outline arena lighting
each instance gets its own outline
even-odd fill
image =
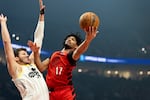
[[[31,52],[31,49],[29,47],[20,45],[14,44],[12,44],[12,47],[16,49],[19,48],[24,48],[29,52]],[[48,55],[49,53],[45,51],[41,50],[41,54]]]
[[[80,61],[84,61],[97,62],[110,63],[125,64],[145,64],[150,65],[150,60],[138,59],[117,59],[111,58],[99,57],[91,56],[81,55],[80,60]],[[31,52],[30,48],[26,46],[16,45],[18,44],[12,44],[13,48],[18,48],[22,47],[27,49],[27,51]],[[49,56],[50,53],[46,51],[41,50],[41,54]]]
[[[92,62],[106,63],[121,64],[137,64],[150,65],[150,60],[146,59],[130,59],[132,58],[129,59],[125,58],[127,59],[119,58],[121,59],[113,58],[99,57],[93,56],[81,55],[80,60],[82,62],[87,62],[85,61],[89,62],[87,61]],[[32,52],[31,51],[29,47],[16,44],[12,44],[12,47],[15,48],[26,48],[28,52]],[[50,56],[50,55],[52,52],[53,51],[47,52],[48,51],[41,50],[41,54],[43,55]],[[3,47],[3,45],[1,41],[0,43],[0,47]]]
[[[96,62],[109,63],[124,64],[139,64],[150,65],[150,60],[146,59],[132,59],[128,58],[130,59],[125,58],[127,59],[119,58],[121,59],[111,58],[99,57],[89,56],[81,55],[80,60],[80,61],[84,61],[82,62],[87,61]]]

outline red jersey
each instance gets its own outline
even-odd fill
[[[46,82],[49,88],[53,88],[54,89],[58,87],[65,86],[73,85],[72,84],[72,71],[75,66],[75,63],[74,65],[70,63],[68,56],[68,54],[60,51],[57,51],[53,53],[50,59],[50,61],[47,74],[46,77]]]

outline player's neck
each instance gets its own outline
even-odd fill
[[[75,50],[73,49],[66,49],[64,48],[60,51],[63,52],[67,52],[67,53]]]
[[[30,65],[32,63],[28,63],[20,62],[16,62],[21,65],[25,65],[29,64]]]

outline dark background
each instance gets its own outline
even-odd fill
[[[84,38],[84,33],[79,27],[79,23],[78,21],[81,14],[85,12],[90,11],[94,12],[100,17],[101,21],[101,25],[99,28],[100,33],[91,44],[88,50],[85,54],[90,55],[102,56],[109,57],[116,57],[145,58],[149,58],[150,44],[150,27],[149,29],[150,23],[150,11],[149,13],[150,5],[150,1],[148,0],[140,1],[142,0],[110,0],[112,1],[104,0],[60,0],[45,0],[43,1],[46,6],[45,25],[45,35],[44,40],[43,49],[47,51],[52,50],[56,50],[61,49],[63,40],[65,36],[71,32],[80,32],[82,37]],[[27,40],[32,39],[34,30],[37,23],[38,18],[39,10],[38,0],[1,0],[0,5],[0,12],[8,16],[8,25],[10,34],[15,34],[20,37],[20,41],[13,40],[12,43],[17,43],[22,45],[26,45]],[[143,52],[141,52],[141,48],[145,48],[147,50],[147,54],[143,54]]]
[[[146,0],[142,1],[143,0],[42,0],[46,6],[45,19],[45,35],[43,43],[43,50],[50,52],[61,49],[63,40],[65,36],[71,32],[79,32],[83,38],[85,33],[80,29],[79,24],[79,18],[82,13],[89,11],[95,12],[100,18],[101,24],[99,28],[99,32],[100,32],[97,36],[92,42],[88,50],[84,55],[89,55],[94,56],[114,58],[149,59],[150,57],[150,17],[150,1]],[[91,62],[80,62],[79,60],[78,65],[73,74],[74,74],[73,80],[76,88],[77,96],[77,100],[149,100],[150,87],[149,85],[150,81],[149,76],[150,65],[136,64],[111,64]],[[38,0],[0,0],[0,13],[2,13],[8,17],[8,28],[11,35],[14,34],[20,38],[20,40],[16,40],[16,39],[12,37],[12,43],[26,46],[27,40],[32,40],[34,31],[38,20],[39,9]],[[0,100],[16,100],[20,100],[19,94],[17,90],[14,86],[7,72],[3,49],[1,40],[0,43],[0,63],[1,61],[0,70]],[[42,58],[44,59],[50,55],[43,55]],[[120,73],[115,74],[116,70]],[[106,72],[111,71],[111,74]]]

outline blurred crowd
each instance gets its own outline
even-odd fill
[[[74,72],[73,79],[77,95],[77,100],[150,100],[150,94],[149,96],[150,90],[150,77],[145,77],[141,79],[128,79],[117,77],[107,77],[98,75],[93,73],[93,74],[86,72],[88,73],[78,73]],[[19,100],[21,99],[18,91],[12,82],[8,73],[5,65],[1,64],[0,65],[0,100]]]

